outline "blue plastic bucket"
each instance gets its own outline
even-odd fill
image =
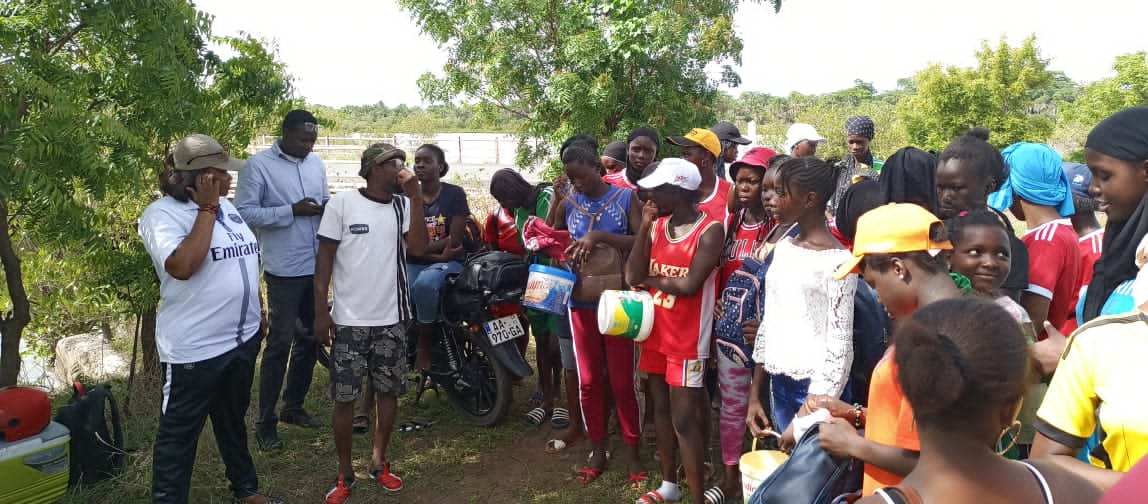
[[[566,315],[567,307],[576,278],[574,274],[563,269],[536,264],[529,266],[528,281],[522,304],[526,307],[558,315]]]

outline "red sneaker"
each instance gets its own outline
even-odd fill
[[[343,504],[349,501],[351,495],[351,491],[356,482],[352,477],[348,483],[346,477],[340,474],[337,478],[335,486],[326,493],[325,504]]]
[[[385,462],[370,472],[372,476],[380,486],[390,493],[396,493],[402,491],[404,487],[402,479],[397,475],[391,472],[389,462]]]

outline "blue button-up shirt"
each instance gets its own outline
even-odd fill
[[[317,235],[321,216],[297,217],[293,215],[291,205],[309,196],[321,205],[330,197],[325,165],[317,155],[310,153],[302,160],[284,153],[277,142],[269,148],[249,158],[245,168],[239,174],[235,195],[235,205],[243,219],[258,232],[264,272],[275,276],[294,277],[313,275],[318,246]]]

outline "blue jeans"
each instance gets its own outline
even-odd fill
[[[811,380],[807,378],[799,380],[783,375],[770,375],[770,409],[774,426],[773,429],[778,432],[784,432],[804,403],[808,394],[808,390]]]
[[[431,264],[421,264],[407,263],[407,272],[411,298],[416,317],[419,323],[430,324],[438,321],[443,289],[447,275],[458,273],[462,270],[462,264],[456,261]]]
[[[807,379],[797,380],[785,375],[770,375],[770,406],[776,432],[784,432],[804,403],[809,394],[808,390],[811,380]],[[851,402],[851,390],[852,380],[848,380],[840,399],[847,403]]]

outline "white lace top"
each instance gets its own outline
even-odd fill
[[[752,358],[772,374],[782,374],[795,379],[810,378],[809,394],[823,394],[838,398],[845,386],[853,359],[852,332],[857,275],[851,275],[840,281],[833,278],[836,268],[852,256],[848,250],[838,249],[817,251],[800,247],[789,236],[778,243],[773,252],[774,258],[765,278],[763,311]]]

